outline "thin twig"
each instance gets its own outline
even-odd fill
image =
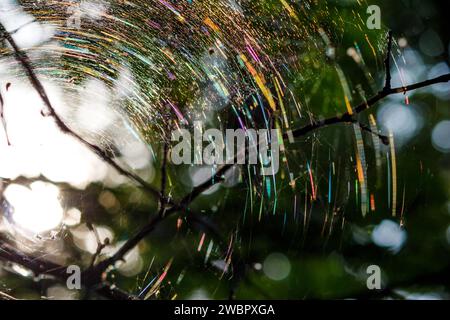
[[[149,223],[142,228],[133,236],[124,243],[117,252],[110,257],[100,262],[96,265],[91,267],[84,271],[83,279],[92,286],[100,282],[101,282],[101,276],[109,267],[114,265],[117,261],[123,261],[126,254],[139,244],[142,240],[152,232],[161,221],[168,217],[168,215],[157,214],[151,219]]]
[[[2,122],[5,134],[6,140],[9,147],[11,144],[9,138],[7,127],[7,125],[6,121],[4,117],[4,102],[3,97],[0,92],[0,115]]]
[[[167,179],[167,167],[168,157],[169,147],[167,142],[164,143],[163,152],[163,157],[161,167],[161,181],[160,202],[160,207],[162,208],[166,203],[166,194],[165,194]]]
[[[388,34],[388,38],[387,51],[385,59],[385,75],[386,73],[385,85],[383,89],[383,91],[389,91],[391,88],[391,75],[390,64],[392,48],[393,36],[393,32],[389,30]]]
[[[389,96],[394,94],[403,93],[425,87],[435,84],[440,83],[444,83],[450,81],[450,74],[446,74],[441,76],[421,82],[410,85],[403,87],[392,88],[388,90],[384,90],[379,92],[374,96],[367,100],[366,102],[362,103],[355,108],[354,107],[353,113],[356,114],[360,113],[366,110],[374,105],[381,100]],[[324,120],[320,121],[314,121],[307,125],[303,127],[292,131],[293,137],[299,137],[304,136],[311,132],[324,127],[335,124],[342,123],[353,123],[354,121],[352,116],[348,112],[344,113],[344,114],[328,118]],[[287,134],[284,134],[282,137],[287,138]]]
[[[1,291],[0,292],[0,300],[17,300],[16,298],[12,297],[12,296],[5,293]]]
[[[214,175],[212,175],[209,179],[204,181],[203,183],[193,188],[193,190],[184,197],[179,203],[176,209],[181,210],[185,209],[191,203],[201,194],[216,184],[221,182],[224,180],[224,176],[235,164],[228,164],[223,166],[216,171]]]
[[[95,262],[100,255],[102,251],[110,242],[109,238],[105,238],[105,239],[106,240],[102,241],[98,232],[98,229],[90,222],[86,222],[87,227],[93,232],[97,242],[97,247],[96,251],[92,257],[90,266],[94,266]]]

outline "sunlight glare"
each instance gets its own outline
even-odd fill
[[[57,227],[61,222],[63,218],[63,210],[58,198],[59,194],[58,188],[54,185],[40,181],[31,183],[30,188],[16,184],[12,184],[7,187],[4,193],[5,198],[7,199],[14,209],[13,218],[14,223],[18,226],[26,230],[36,233],[48,231]]]

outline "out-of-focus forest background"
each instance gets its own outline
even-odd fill
[[[169,130],[203,119],[206,127],[237,128],[243,118],[246,127],[262,128],[267,124],[259,110],[264,109],[273,126],[279,126],[283,132],[305,126],[313,120],[331,117],[347,111],[346,102],[355,107],[384,88],[387,30],[393,30],[394,40],[391,58],[392,87],[399,87],[449,73],[450,28],[446,1],[355,1],[349,0],[305,1],[273,0],[261,1],[83,1],[79,26],[67,25],[75,9],[74,1],[10,1],[1,10],[0,21],[27,53],[56,110],[67,123],[86,140],[103,147],[112,157],[159,189],[164,141],[169,141]],[[148,299],[257,299],[372,298],[449,299],[450,245],[450,83],[443,83],[388,97],[356,116],[358,121],[386,136],[394,135],[390,145],[384,145],[377,136],[350,124],[338,124],[319,129],[285,144],[277,176],[262,177],[250,166],[237,167],[228,172],[224,182],[213,186],[193,201],[182,215],[173,215],[164,220],[120,262],[106,271],[105,279],[133,295]],[[41,258],[64,266],[75,264],[88,269],[100,243],[105,245],[93,264],[111,255],[158,213],[158,202],[87,150],[49,124],[53,120],[40,114],[43,107],[6,40],[0,50],[0,80],[5,122],[11,145],[6,144],[6,135],[1,133],[0,169],[2,198],[0,240],[31,256]],[[69,290],[63,281],[36,274],[19,263],[13,263],[3,256],[0,262],[0,291],[20,299],[94,299],[103,298],[93,290]],[[216,171],[212,167],[177,166],[167,163],[167,195],[178,200]],[[367,266],[378,265],[382,273],[382,291],[366,289]],[[381,29],[369,30],[366,25],[368,5],[381,7]],[[274,113],[255,79],[255,73],[263,76],[278,108]],[[361,159],[361,142],[364,153],[365,195],[358,176],[357,159]],[[203,220],[201,224],[188,218],[191,213]],[[33,108],[33,114],[26,115],[27,107]]]

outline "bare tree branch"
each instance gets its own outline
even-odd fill
[[[367,100],[367,102],[362,103],[353,110],[355,114],[361,113],[374,105],[378,102],[387,97],[394,94],[403,93],[425,87],[430,86],[434,84],[440,83],[444,83],[450,81],[450,74],[446,74],[441,76],[421,82],[402,87],[393,88],[386,90],[381,91],[374,96]],[[294,137],[299,137],[304,136],[311,132],[316,130],[333,124],[344,123],[354,123],[353,116],[347,112],[343,114],[336,116],[320,121],[314,121],[308,125],[298,129],[292,131]],[[286,133],[283,138],[287,138]]]
[[[17,299],[1,291],[0,292],[0,300],[17,300]]]
[[[161,208],[165,206],[166,204],[166,194],[165,194],[167,179],[167,167],[168,157],[169,147],[167,142],[164,143],[163,152],[163,157],[161,167],[161,181],[160,202],[160,206]]]
[[[386,73],[385,85],[383,89],[383,91],[387,91],[391,89],[391,75],[390,64],[392,48],[393,36],[393,32],[389,30],[388,34],[388,38],[387,51],[385,59],[385,75]]]
[[[214,230],[196,215],[189,216],[187,209],[192,202],[201,194],[216,184],[223,181],[223,177],[234,165],[228,164],[221,167],[207,180],[193,189],[178,202],[167,200],[165,194],[167,174],[167,144],[165,144],[161,172],[161,192],[157,191],[151,185],[135,174],[124,169],[97,146],[90,143],[69,128],[56,113],[41,83],[35,74],[27,55],[19,49],[10,34],[5,29],[0,23],[0,31],[11,45],[14,51],[14,55],[26,71],[29,79],[49,111],[59,129],[63,132],[72,136],[95,153],[104,161],[112,166],[121,174],[139,185],[162,204],[158,213],[144,226],[135,233],[114,255],[90,267],[83,272],[83,284],[88,288],[95,288],[96,292],[110,298],[133,299],[136,298],[107,283],[102,276],[108,268],[124,258],[127,253],[135,247],[161,223],[170,216],[177,212],[189,218],[193,222],[202,224],[206,230],[214,235]],[[0,258],[9,261],[25,266],[37,274],[47,274],[63,281],[67,279],[66,268],[45,260],[28,256],[4,242],[0,242]],[[389,34],[385,64],[386,72],[386,80],[384,88],[377,94],[352,110],[356,114],[361,113],[389,95],[410,91],[436,84],[450,81],[450,74],[445,75],[404,87],[391,88],[390,59],[392,47],[392,31]],[[293,137],[302,137],[315,130],[332,124],[343,123],[355,123],[353,115],[346,113],[320,121],[314,121],[302,128],[293,131]],[[167,203],[172,206],[166,208]]]
[[[113,266],[117,262],[123,260],[125,255],[130,251],[136,246],[147,236],[155,229],[157,225],[165,219],[169,215],[163,216],[159,214],[150,219],[152,220],[136,233],[136,234],[126,241],[124,245],[122,245],[118,251],[110,257],[100,262],[96,265],[86,270],[83,277],[88,283],[95,284],[99,282],[101,278],[101,274],[106,271],[108,267]]]
[[[179,210],[183,210],[191,203],[200,195],[211,187],[224,180],[224,176],[235,164],[228,164],[223,166],[217,170],[215,174],[205,181],[199,185],[193,188],[193,190],[189,193],[179,202],[178,206],[174,206]]]
[[[92,257],[91,262],[91,266],[93,266],[100,255],[102,251],[110,242],[109,238],[106,238],[102,243],[102,241],[98,232],[97,228],[91,222],[87,222],[86,224],[88,228],[89,229],[93,232],[97,242],[97,247],[96,251]]]

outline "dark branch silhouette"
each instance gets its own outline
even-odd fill
[[[0,291],[0,300],[17,300],[17,299],[5,293]]]
[[[440,83],[444,83],[450,81],[450,74],[447,74],[428,80],[403,87],[392,88],[388,89],[384,89],[363,103],[354,108],[354,114],[360,113],[366,110],[375,105],[375,104],[388,96],[395,94],[403,93],[425,87],[435,84]],[[336,116],[320,121],[314,121],[308,125],[301,128],[292,131],[294,137],[301,137],[306,135],[311,132],[316,130],[333,124],[344,123],[354,123],[353,115],[351,115],[347,112],[343,114]],[[283,136],[287,139],[287,134]]]
[[[391,89],[391,69],[390,64],[392,48],[393,37],[393,33],[394,32],[390,31],[388,32],[388,36],[387,53],[385,59],[385,74],[386,72],[385,79],[385,85],[383,89],[383,91],[387,91]]]

